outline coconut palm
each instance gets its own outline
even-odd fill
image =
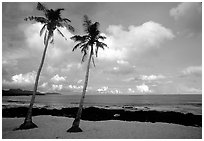
[[[36,128],[37,126],[32,121],[32,110],[35,99],[36,91],[37,91],[38,83],[42,67],[44,62],[47,49],[49,42],[52,43],[54,43],[54,31],[57,30],[57,31],[62,37],[66,39],[66,38],[63,34],[59,29],[59,27],[65,27],[70,31],[74,32],[74,28],[69,24],[71,21],[69,19],[61,17],[61,11],[65,9],[61,8],[55,10],[51,9],[47,9],[43,4],[39,3],[37,5],[37,10],[41,11],[44,13],[44,17],[31,16],[26,18],[25,17],[25,21],[34,21],[43,24],[43,26],[41,30],[40,31],[40,37],[44,32],[44,43],[45,47],[43,53],[41,62],[38,70],[37,73],[34,86],[33,95],[32,95],[28,111],[26,116],[24,122],[18,129],[25,129]]]
[[[100,48],[105,49],[103,48],[108,46],[104,43],[100,41],[103,40],[107,37],[101,35],[99,29],[99,24],[98,22],[92,23],[91,20],[89,20],[88,16],[85,15],[83,25],[86,35],[80,36],[82,35],[76,35],[70,38],[76,42],[78,42],[79,43],[75,45],[72,51],[73,51],[78,48],[80,48],[83,55],[82,57],[82,61],[83,63],[89,52],[89,55],[86,72],[84,84],[81,98],[77,114],[75,120],[74,120],[71,128],[66,131],[69,132],[82,132],[82,131],[79,126],[80,122],[80,117],[81,119],[83,105],[85,97],[86,90],[88,83],[89,72],[91,60],[93,61],[93,65],[95,66],[94,59],[94,54],[97,58],[98,50]]]

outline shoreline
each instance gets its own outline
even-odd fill
[[[202,139],[202,128],[188,126],[184,126],[175,124],[160,123],[138,122],[134,121],[130,122],[114,120],[102,121],[89,121],[81,120],[80,126],[83,132],[77,133],[70,133],[66,132],[71,126],[74,119],[66,117],[58,117],[46,115],[41,116],[37,116],[33,117],[33,122],[38,125],[38,128],[27,130],[21,130],[13,131],[14,128],[18,127],[23,122],[24,118],[2,118],[2,138],[5,139]]]
[[[184,113],[172,111],[167,111],[145,110],[138,110],[116,109],[112,109],[93,107],[87,107],[83,109],[81,120],[92,121],[105,121],[109,120],[124,121],[135,121],[139,122],[160,123],[169,123],[181,125],[186,126],[198,127],[202,127],[202,115],[195,115],[191,113]],[[33,108],[33,116],[49,115],[53,116],[64,117],[74,118],[78,109],[78,107],[74,107],[57,109],[51,109],[43,107],[44,108]],[[5,118],[14,118],[16,117],[21,118],[25,117],[27,111],[27,107],[14,107],[10,108],[4,107],[2,110],[2,117]]]

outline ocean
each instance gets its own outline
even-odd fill
[[[185,113],[191,113],[197,115],[202,115],[202,95],[196,94],[189,95],[185,95],[181,94],[183,95],[86,95],[84,105],[86,107],[92,107],[90,106],[98,107],[114,109],[138,110],[147,110],[168,111],[175,111]],[[40,96],[36,96],[35,105],[33,106],[38,107],[55,108],[57,109],[71,107],[78,107],[81,95],[42,95]],[[2,99],[2,107],[9,107],[28,106],[30,101],[31,96],[3,96]]]

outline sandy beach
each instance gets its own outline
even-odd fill
[[[2,118],[2,138],[5,139],[54,139],[58,138],[63,139],[104,139],[202,139],[202,127],[195,127],[179,125],[174,124],[162,123],[156,122],[158,123],[140,122],[133,121],[131,122],[114,120],[102,121],[87,121],[81,120],[80,126],[84,131],[80,133],[67,133],[66,130],[72,125],[73,118],[62,117],[58,117],[46,115],[42,116],[37,116],[33,117],[33,122],[37,124],[38,128],[34,129],[13,131],[13,129],[19,126],[23,122],[24,118]]]

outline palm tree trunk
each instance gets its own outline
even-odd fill
[[[66,131],[68,132],[81,132],[83,131],[79,128],[80,120],[82,113],[83,105],[85,97],[85,95],[88,83],[89,73],[91,59],[93,51],[93,46],[92,44],[91,49],[88,61],[87,68],[86,72],[84,85],[83,88],[82,95],[81,97],[79,106],[77,114],[75,120],[74,120],[71,128]]]
[[[47,49],[48,45],[49,38],[47,38],[45,46],[42,57],[41,61],[36,77],[35,81],[34,88],[30,103],[28,111],[26,116],[24,122],[18,129],[26,129],[37,128],[37,124],[36,126],[32,121],[32,111],[35,100],[36,93],[37,91],[38,83],[40,75],[44,62]],[[48,36],[50,34],[49,32]]]

